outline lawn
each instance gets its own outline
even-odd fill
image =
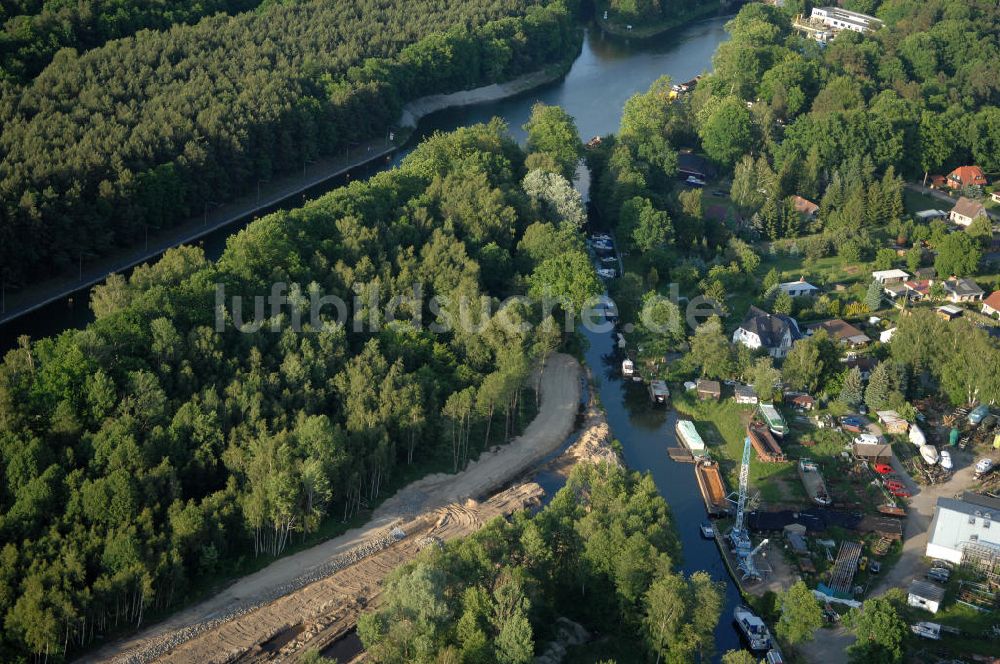
[[[903,188],[903,201],[906,212],[912,215],[920,211],[930,209],[941,209],[949,212],[952,205],[945,201],[928,194],[912,190],[908,188]]]

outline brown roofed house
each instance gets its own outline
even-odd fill
[[[871,342],[871,339],[856,327],[841,319],[833,319],[809,326],[808,329],[814,332],[819,329],[826,330],[830,337],[848,345],[854,347],[862,346]]]
[[[721,386],[719,382],[712,380],[700,379],[697,381],[696,388],[698,398],[704,400],[711,399],[718,400],[721,395]]]
[[[796,195],[792,197],[795,210],[800,214],[806,217],[811,218],[817,214],[820,206],[800,196]]]
[[[963,196],[959,198],[949,215],[949,220],[956,224],[967,227],[972,224],[973,220],[981,216],[986,216],[986,211],[985,207],[981,202],[972,200]]]

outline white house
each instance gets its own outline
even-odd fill
[[[925,554],[930,558],[946,560],[957,564],[962,561],[964,549],[971,545],[982,545],[995,550],[996,556],[1000,559],[1000,525],[995,521],[1000,515],[1000,500],[966,491],[961,500],[943,497],[938,498],[934,516],[928,530],[929,536]]]
[[[793,318],[778,314],[770,314],[756,307],[751,306],[742,324],[734,333],[732,339],[733,343],[738,343],[754,350],[763,348],[774,358],[783,358],[791,348],[794,341],[802,337],[797,324]]]
[[[910,278],[909,273],[899,269],[891,269],[872,272],[872,276],[875,281],[884,286],[889,284],[900,283]]]
[[[954,223],[961,226],[968,227],[976,218],[987,215],[985,207],[981,202],[972,200],[965,197],[960,197],[952,209],[949,216],[950,220]]]
[[[963,278],[952,278],[942,282],[948,300],[954,303],[958,303],[978,301],[982,301],[985,295],[985,291],[972,280]]]
[[[937,613],[944,599],[945,593],[945,588],[941,586],[925,581],[917,579],[911,582],[908,591],[907,604],[910,606],[924,609],[932,613]]]
[[[982,314],[992,317],[1000,316],[1000,290],[994,292],[983,301],[982,310]]]
[[[816,7],[812,9],[811,20],[820,22],[835,30],[850,30],[860,33],[864,33],[870,30],[876,30],[882,27],[883,22],[877,18],[857,12],[842,9],[838,7]]]
[[[780,291],[786,293],[792,297],[810,297],[816,295],[820,289],[800,278],[800,280],[791,282],[782,283],[778,285]]]

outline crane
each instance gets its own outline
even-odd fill
[[[729,538],[735,552],[739,569],[743,575],[743,579],[761,579],[761,574],[754,561],[754,556],[769,540],[763,540],[757,547],[753,547],[748,531],[745,525],[745,513],[749,490],[749,471],[751,451],[751,441],[749,434],[745,439],[739,482],[739,489],[736,502],[737,506],[735,523],[729,533]]]

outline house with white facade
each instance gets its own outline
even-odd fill
[[[971,546],[984,547],[995,550],[995,554],[1000,560],[1000,525],[997,521],[1000,516],[1000,500],[966,491],[961,500],[944,497],[938,498],[934,515],[928,530],[927,557],[949,561],[957,564],[962,562],[965,549]]]
[[[770,314],[752,305],[741,325],[733,334],[733,343],[738,343],[754,350],[764,348],[773,358],[783,358],[791,348],[794,341],[802,337],[797,322],[791,317],[778,314]]]
[[[778,285],[780,291],[786,293],[792,297],[808,297],[815,296],[821,289],[805,281],[804,277],[797,281],[782,283]]]
[[[900,283],[910,278],[910,274],[900,269],[891,269],[887,270],[873,271],[872,274],[873,280],[884,286],[889,284]]]
[[[949,216],[950,221],[955,224],[966,227],[970,226],[976,218],[987,216],[986,208],[981,202],[972,200],[965,197],[960,197],[952,209]]]
[[[1000,317],[1000,290],[994,292],[983,301],[981,312],[985,315],[992,317]]]
[[[819,22],[835,31],[844,30],[849,30],[860,33],[876,30],[883,26],[883,22],[877,18],[857,12],[846,10],[839,7],[829,6],[825,7],[814,7],[810,17],[812,21]]]
[[[982,301],[985,296],[985,291],[974,281],[970,279],[953,277],[942,282],[946,295],[946,299],[954,303],[960,303]]]

